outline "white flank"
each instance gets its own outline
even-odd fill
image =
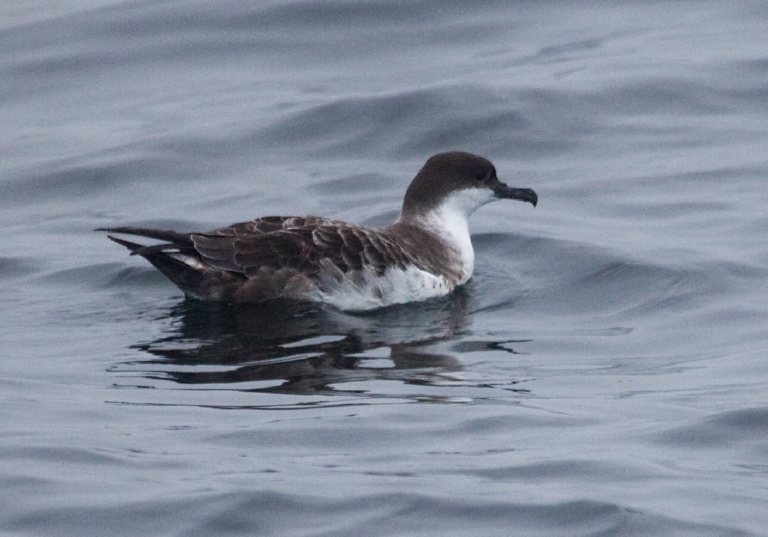
[[[383,276],[377,276],[372,273],[364,276],[362,282],[356,282],[346,278],[332,291],[323,294],[319,297],[322,302],[328,303],[339,309],[349,311],[360,311],[373,309],[385,306],[423,300],[444,295],[451,291],[453,287],[444,277],[435,275],[412,266],[404,270],[396,269],[388,269]]]

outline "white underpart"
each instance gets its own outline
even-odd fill
[[[421,220],[422,225],[436,232],[448,242],[460,253],[462,277],[458,284],[464,284],[472,275],[474,267],[474,252],[470,236],[468,220],[470,215],[478,208],[497,199],[490,189],[470,188],[461,190],[449,195],[439,207],[425,215]]]
[[[379,308],[385,306],[423,300],[444,295],[451,291],[453,287],[446,278],[429,273],[414,266],[410,266],[404,270],[398,269],[389,269],[381,277],[372,272],[364,276],[363,282],[346,279],[340,283],[332,291],[320,294],[319,300],[344,311],[361,311]]]
[[[364,275],[362,283],[344,280],[332,292],[324,293],[320,300],[343,310],[354,311],[367,310],[389,305],[424,300],[449,293],[455,286],[443,276],[432,274],[412,266],[404,270],[390,268],[382,277],[372,274]],[[418,219],[420,224],[438,234],[459,252],[461,271],[462,276],[457,285],[463,284],[471,277],[474,266],[474,253],[469,231],[468,218],[478,208],[498,198],[488,189],[471,188],[455,192],[447,197],[439,207]]]
[[[184,254],[173,252],[169,252],[168,255],[173,258],[186,264],[191,267],[195,269],[205,269],[208,267],[198,259],[194,257]]]

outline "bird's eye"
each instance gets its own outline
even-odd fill
[[[475,181],[479,184],[486,184],[492,181],[492,180],[494,176],[495,175],[493,171],[492,171],[485,174],[483,174],[476,176]]]

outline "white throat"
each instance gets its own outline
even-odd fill
[[[474,252],[470,236],[468,218],[478,208],[496,199],[491,190],[471,188],[458,191],[448,195],[440,205],[417,219],[420,225],[436,233],[452,246],[459,254],[461,266],[462,277],[459,284],[465,283],[472,275],[474,267]]]

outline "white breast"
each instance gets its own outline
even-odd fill
[[[423,300],[448,294],[454,287],[446,278],[426,272],[411,265],[404,270],[395,268],[387,270],[381,277],[371,273],[358,274],[356,279],[345,278],[331,289],[321,294],[320,300],[342,310],[351,311],[363,311],[391,305]]]
[[[459,253],[462,277],[458,283],[463,284],[472,276],[474,265],[474,252],[471,240],[468,221],[470,214],[480,207],[494,200],[492,192],[487,189],[471,188],[458,191],[448,196],[441,205],[420,219],[421,224],[438,234]]]
[[[337,269],[332,282],[326,279],[319,299],[343,310],[356,311],[367,310],[390,305],[423,300],[444,295],[450,292],[458,285],[465,283],[472,275],[474,264],[474,252],[469,232],[468,217],[477,208],[496,199],[489,189],[467,188],[448,195],[439,206],[420,216],[411,216],[411,221],[439,236],[456,254],[456,268],[461,275],[458,281],[411,266],[404,269],[389,268],[381,277],[373,271],[359,271],[353,274],[342,275]]]

